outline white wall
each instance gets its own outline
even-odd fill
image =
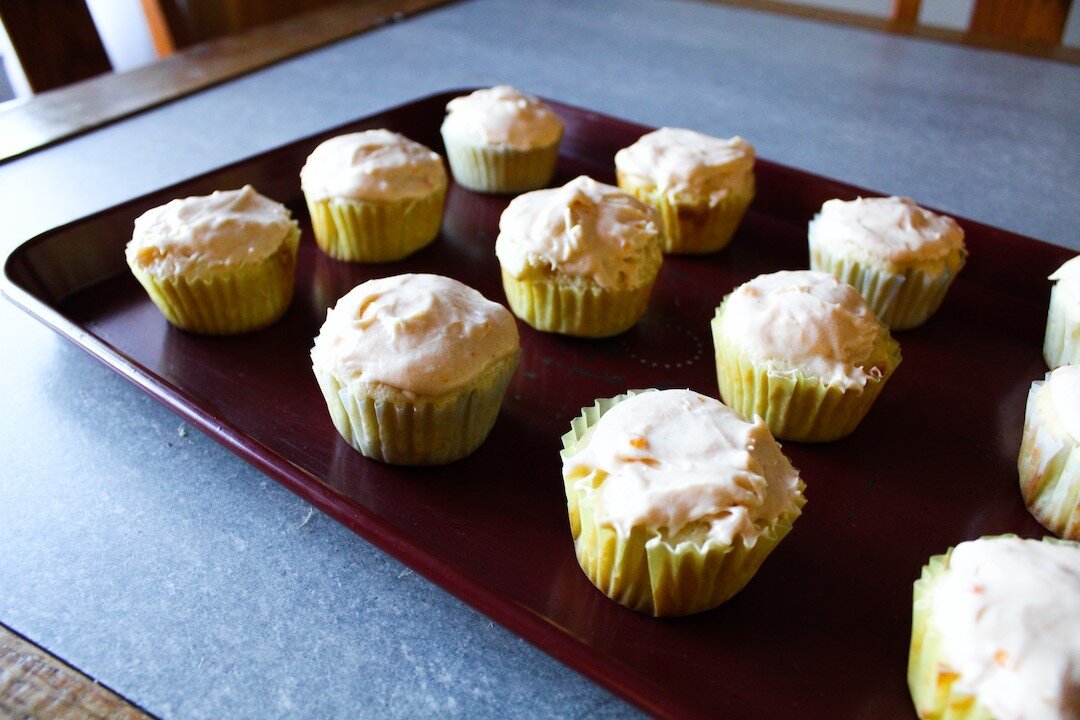
[[[16,58],[9,37],[0,21],[0,61],[3,65],[3,69],[16,98],[24,98],[32,94],[25,76]]]
[[[922,24],[957,30],[966,30],[974,5],[974,0],[924,0],[921,4],[919,20]]]
[[[120,71],[147,64],[157,59],[149,29],[140,0],[87,0],[88,7],[114,69]]]

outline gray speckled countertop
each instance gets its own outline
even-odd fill
[[[636,711],[470,609],[303,503],[8,303],[0,304],[0,620],[157,714],[168,717],[343,717],[347,716],[624,717]],[[38,232],[214,167],[422,95],[453,87],[508,82],[543,95],[644,123],[678,125],[749,138],[764,157],[886,192],[907,194],[928,205],[1080,250],[1080,69],[1061,64],[690,2],[636,0],[619,4],[477,0],[444,8],[325,48],[1,166],[2,251]]]

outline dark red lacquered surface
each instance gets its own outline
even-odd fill
[[[505,198],[484,197],[452,186],[440,239],[404,262],[381,266],[350,266],[324,257],[313,243],[296,176],[307,154],[322,139],[346,130],[388,126],[441,151],[438,129],[447,92],[202,176],[33,239],[12,253],[6,268],[11,298],[248,460],[358,533],[561,660],[658,715],[732,718],[885,718],[913,716],[905,684],[911,586],[926,558],[964,539],[1005,532],[1042,536],[1020,500],[1015,469],[1027,388],[1045,372],[1040,353],[1049,288],[1046,278],[1071,252],[962,219],[972,257],[937,315],[926,327],[898,335],[905,359],[864,424],[849,439],[828,445],[784,445],[807,482],[808,505],[789,536],[740,595],[717,610],[694,617],[656,620],[625,611],[595,590],[576,565],[566,517],[559,462],[560,437],[581,406],[634,387],[686,387],[717,396],[708,320],[725,292],[762,272],[807,267],[806,222],[826,198],[855,196],[859,189],[768,162],[758,162],[759,196],[730,248],[715,256],[666,260],[649,311],[640,325],[617,339],[589,341],[540,334],[521,324],[522,361],[492,435],[473,457],[434,470],[394,468],[363,459],[336,434],[310,371],[308,351],[329,306],[355,284],[373,277],[416,271],[448,274],[504,302],[493,245]],[[202,338],[170,328],[123,266],[122,249],[138,213],[173,198],[249,184],[291,207],[304,226],[296,298],[285,319],[265,331],[234,338]],[[583,173],[613,182],[612,155],[648,128],[554,103],[568,126],[556,183]]]

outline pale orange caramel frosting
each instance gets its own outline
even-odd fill
[[[587,278],[604,288],[638,287],[652,281],[662,259],[656,211],[618,188],[581,176],[559,188],[529,192],[515,198],[502,214],[495,249],[502,268],[519,279],[533,272],[546,273],[554,272],[565,276]]]
[[[1036,382],[1032,384],[1032,391],[1038,418],[1042,421],[1042,429],[1056,438],[1066,436],[1070,437],[1073,443],[1080,443],[1080,366],[1061,366],[1047,373],[1044,382]],[[1053,455],[1047,455],[1048,461]]]
[[[447,106],[447,115],[442,126],[443,136],[465,144],[502,147],[526,150],[551,146],[558,142],[563,132],[562,120],[536,98],[507,85],[500,85],[451,100]]]
[[[1064,263],[1060,268],[1050,275],[1048,279],[1056,282],[1058,287],[1069,299],[1071,305],[1080,306],[1080,255]]]
[[[477,291],[451,278],[426,274],[407,274],[366,281],[343,296],[329,312],[311,351],[312,363],[347,386],[365,383],[381,383],[414,395],[433,396],[461,389],[484,373],[492,364],[517,352],[519,345],[517,327],[511,313],[502,306],[486,299]]]
[[[956,264],[959,255],[964,249],[964,231],[952,218],[925,210],[909,198],[895,197],[858,198],[849,202],[836,199],[826,201],[809,226],[809,241],[812,246],[820,246],[835,254],[844,253],[885,265],[897,271],[917,266],[930,275],[937,275]]]
[[[397,133],[378,129],[337,136],[321,143],[310,155],[301,171],[301,186],[308,200],[334,200],[376,201],[426,197],[447,187],[447,176],[440,156],[425,146]]]
[[[299,232],[297,224],[284,206],[260,194],[249,185],[237,190],[217,191],[208,196],[197,196],[174,200],[146,212],[136,219],[132,238],[125,248],[128,263],[159,277],[188,273],[198,274],[263,260],[278,250],[290,237]]]
[[[722,199],[735,186],[745,182],[745,176],[753,170],[755,155],[753,147],[741,137],[725,139],[710,136],[690,130],[665,127],[645,135],[632,145],[617,152],[615,156],[615,165],[620,172],[633,177],[638,183],[655,185],[659,190],[675,197]]]
[[[687,389],[640,393],[621,402],[607,411],[582,439],[586,446],[574,455],[564,458],[564,476],[592,499],[598,521],[613,526],[621,535],[628,535],[633,528],[664,529],[673,537],[690,524],[705,525],[707,539],[728,545],[740,537],[747,546],[771,528],[781,513],[794,507],[802,489],[799,475],[760,418],[747,422],[721,402]]]
[[[988,538],[959,544],[952,552],[948,568],[933,585],[929,597],[932,609],[928,622],[941,633],[940,658],[944,670],[957,673],[956,687],[973,696],[997,720],[1076,720],[1080,715],[1080,547],[1018,538]]]
[[[852,388],[863,387],[873,377],[880,377],[880,369],[863,367],[871,356],[881,325],[858,291],[827,273],[812,271],[782,271],[759,276],[736,289],[726,300],[719,320],[724,337],[749,355],[753,361],[769,364],[770,372],[782,374],[799,372],[806,376],[817,378],[824,384]]]

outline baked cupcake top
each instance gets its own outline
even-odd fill
[[[239,190],[217,191],[208,196],[198,196],[176,199],[147,211],[136,219],[132,238],[126,246],[126,256],[129,264],[159,277],[189,273],[195,274],[260,261],[277,251],[287,239],[299,232],[297,224],[286,207],[262,195],[248,184]]]
[[[660,238],[655,210],[614,186],[603,184],[581,175],[560,188],[540,190],[519,195],[508,206],[500,218],[500,232],[495,245],[496,254],[503,269],[515,277],[522,278],[534,273],[586,278],[605,288],[638,287],[652,280],[662,260]]]
[[[440,156],[425,146],[396,133],[381,128],[342,135],[323,141],[309,156],[300,173],[302,189],[309,200],[339,199],[365,201],[393,200],[425,197],[446,188],[447,176]]]
[[[661,191],[677,196],[723,198],[736,183],[743,182],[745,174],[752,171],[755,158],[754,148],[740,136],[727,139],[717,138],[686,129],[664,127],[641,137],[637,142],[615,154],[615,164],[620,173],[631,176],[641,183],[654,185]]]
[[[407,274],[366,281],[343,296],[329,312],[311,351],[312,363],[346,385],[379,383],[416,395],[433,396],[463,388],[484,373],[492,364],[515,353],[519,346],[517,326],[508,309],[483,297],[479,292],[451,278],[428,274]]]
[[[843,253],[900,271],[917,266],[929,275],[941,274],[964,252],[964,231],[952,218],[925,210],[908,197],[858,198],[852,201],[827,200],[809,226],[810,242],[836,253]]]
[[[858,291],[827,273],[812,271],[781,271],[762,275],[740,286],[726,298],[720,320],[721,330],[726,338],[738,346],[756,362],[767,363],[771,372],[782,374],[800,372],[825,384],[850,388],[863,387],[872,378],[882,377],[879,367],[865,367],[871,360],[882,326]]]
[[[447,113],[442,126],[443,136],[465,144],[504,147],[522,150],[551,146],[561,140],[564,124],[556,115],[534,96],[523,93],[508,85],[500,85],[453,99],[447,104]]]
[[[1048,279],[1056,282],[1058,287],[1065,292],[1072,302],[1080,304],[1080,256],[1076,256],[1063,264],[1060,268],[1050,275]]]
[[[728,545],[737,537],[749,540],[769,531],[777,518],[800,498],[802,485],[799,475],[760,418],[748,423],[721,402],[687,389],[640,393],[615,405],[585,434],[586,447],[564,460],[564,478],[580,484],[594,500],[598,521],[613,526],[621,535],[628,535],[633,528],[664,529],[669,540],[693,537],[695,541],[713,540]],[[594,473],[602,473],[598,484]]]
[[[957,686],[974,697],[995,719],[1054,720],[1080,717],[1080,546],[1005,537],[963,542],[952,551],[947,570],[932,587],[930,625],[941,633],[940,659],[958,674]]]

